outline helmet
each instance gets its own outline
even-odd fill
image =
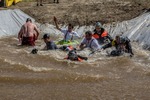
[[[102,24],[100,22],[96,22],[96,23],[95,27],[99,27],[102,28]]]

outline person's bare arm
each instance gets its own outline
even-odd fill
[[[35,30],[37,34],[36,33],[36,37],[37,39],[39,35],[39,31],[35,25],[34,30]]]
[[[23,30],[24,26],[22,26],[18,34],[18,39],[21,39],[23,34]]]
[[[57,29],[61,31],[61,30],[58,25],[58,21],[56,17],[54,15],[54,21]]]
[[[82,51],[85,47],[84,44],[81,43],[79,47]]]

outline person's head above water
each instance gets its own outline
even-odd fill
[[[50,35],[48,34],[44,34],[42,39],[45,41],[43,42],[45,42],[49,41],[50,37]]]
[[[102,27],[102,24],[100,22],[96,22],[95,27],[96,31],[100,31]]]
[[[69,50],[68,57],[70,60],[77,60],[78,58],[77,54],[75,50],[71,50],[70,52]]]
[[[32,22],[32,21],[29,17],[28,19],[27,17],[26,22]]]
[[[92,38],[92,32],[90,31],[86,31],[85,33],[85,37],[88,41],[89,40]]]
[[[51,37],[50,36],[49,34],[44,34],[42,39],[46,39]]]
[[[68,31],[71,32],[72,32],[72,31],[74,27],[70,22],[68,25]]]

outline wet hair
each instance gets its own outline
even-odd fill
[[[87,35],[91,36],[92,34],[92,32],[91,31],[87,31],[86,30],[85,35]]]
[[[73,29],[75,27],[70,23],[67,25]]]
[[[28,19],[27,17],[26,22],[30,22],[28,21],[32,22],[32,21],[29,17]]]
[[[42,39],[46,39],[51,37],[50,36],[49,34],[44,34]]]
[[[34,48],[36,49],[34,49],[30,52],[33,54],[37,54],[38,50],[39,49]]]

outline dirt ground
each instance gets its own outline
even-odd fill
[[[26,1],[27,2],[21,2],[15,5],[10,7],[12,9],[18,8],[20,9],[29,15],[36,19],[37,22],[44,23],[49,23],[54,24],[53,20],[53,16],[56,16],[58,19],[60,24],[63,24],[72,23],[76,25],[87,25],[92,24],[97,21],[99,21],[102,23],[108,23],[122,21],[131,19],[139,15],[144,12],[144,11],[149,9],[150,11],[150,0],[59,0],[60,2],[59,4],[55,3],[53,3],[53,0],[46,1],[46,0],[44,2],[44,6],[36,6],[36,2]]]

